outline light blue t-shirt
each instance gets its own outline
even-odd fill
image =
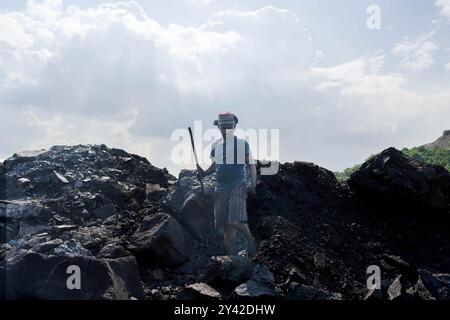
[[[234,139],[231,138],[228,144],[222,139],[216,141],[212,144],[211,153],[211,158],[215,163],[215,192],[223,192],[230,191],[234,187],[241,183],[245,183],[246,175],[245,167],[246,165],[246,157],[250,157],[250,148],[248,142],[242,139],[240,139],[234,136]]]

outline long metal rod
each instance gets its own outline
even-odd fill
[[[194,142],[193,135],[191,127],[189,127],[188,130],[190,135],[191,143],[194,155],[195,161],[197,166],[199,165],[197,156]],[[198,176],[198,177],[201,187],[203,193],[205,192],[204,189],[204,187],[202,179]]]

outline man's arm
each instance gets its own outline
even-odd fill
[[[203,170],[199,165],[197,165],[197,169],[198,173],[200,173],[203,177],[203,175],[207,175],[215,172],[215,162],[213,161],[210,166],[207,170]]]
[[[211,149],[211,153],[210,157],[212,161],[212,162],[210,166],[206,171],[202,169],[198,164],[197,166],[197,174],[201,177],[215,172],[215,167],[216,165],[214,160],[215,150],[215,144],[213,144]]]
[[[215,162],[213,161],[210,166],[204,173],[206,175],[210,174],[215,172]]]

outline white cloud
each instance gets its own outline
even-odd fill
[[[359,58],[349,62],[340,65],[327,68],[312,68],[312,74],[323,80],[318,87],[319,89],[334,88],[340,88],[342,95],[352,96],[356,95],[369,96],[390,91],[395,90],[405,83],[405,78],[398,74],[381,74],[380,70],[384,64],[386,56],[381,54],[377,54],[372,56],[364,58]]]
[[[103,141],[117,143],[119,134],[131,144],[126,149],[133,148],[133,141],[129,137],[151,140],[158,136],[168,138],[173,129],[183,127],[198,119],[210,121],[220,109],[230,106],[244,114],[253,115],[247,104],[253,99],[256,107],[261,101],[262,93],[276,80],[280,89],[288,77],[299,77],[295,73],[310,66],[316,60],[316,50],[308,32],[292,12],[271,7],[249,12],[229,11],[212,15],[208,22],[197,28],[171,24],[165,29],[155,20],[149,18],[136,2],[104,3],[97,8],[83,10],[75,6],[63,7],[60,1],[29,1],[25,12],[8,12],[0,14],[0,24],[5,26],[0,38],[2,72],[0,76],[0,105],[3,110],[15,110],[14,120],[37,130],[34,146],[81,140]],[[112,128],[119,123],[115,119],[131,114],[133,121],[111,136]],[[169,153],[152,149],[153,159]],[[15,145],[8,145],[5,152],[15,152]],[[75,123],[75,130],[68,130]],[[28,130],[22,130],[23,136]]]
[[[63,4],[63,0],[45,0],[41,1],[31,0],[27,0],[27,9],[26,11],[30,17],[40,20],[45,21],[53,21],[59,18],[62,14]]]
[[[440,14],[448,18],[450,18],[450,0],[436,0],[435,4],[440,10]]]
[[[379,64],[382,56],[362,58],[337,66],[328,68],[313,68],[313,74],[320,79],[317,87],[325,94],[330,95],[334,91],[334,103],[336,107],[331,112],[335,122],[329,124],[338,128],[339,136],[337,143],[346,144],[342,140],[346,138],[357,143],[363,143],[372,146],[367,149],[368,153],[377,148],[381,149],[392,145],[400,148],[404,146],[414,146],[420,144],[417,140],[416,131],[431,137],[437,135],[434,128],[444,128],[450,126],[450,108],[447,102],[450,97],[450,89],[444,86],[435,90],[418,92],[408,89],[409,81],[405,75],[389,73],[373,72],[373,63]],[[363,160],[367,155],[357,153]],[[361,145],[361,150],[365,148]]]
[[[450,62],[446,64],[445,67],[446,70],[450,71]]]
[[[189,0],[190,3],[194,5],[201,5],[210,4],[216,1],[217,0]]]
[[[48,147],[55,144],[104,143],[146,156],[157,166],[166,166],[175,171],[180,168],[170,164],[170,152],[173,145],[169,140],[173,129],[184,128],[200,119],[208,127],[219,110],[232,109],[238,114],[243,128],[280,128],[282,162],[303,159],[313,161],[332,169],[343,168],[388,145],[413,143],[417,137],[426,134],[434,137],[434,130],[450,125],[450,107],[445,103],[450,97],[448,90],[417,93],[405,88],[409,85],[407,76],[384,71],[386,55],[378,53],[326,68],[318,67],[322,54],[315,44],[309,31],[292,11],[269,7],[253,11],[228,10],[214,14],[199,27],[189,27],[173,24],[163,27],[157,20],[149,18],[136,2],[105,3],[96,8],[63,7],[60,1],[30,2],[25,12],[0,12],[0,112],[9,116],[0,118],[0,159],[22,149]],[[415,50],[434,51],[427,46]]]
[[[424,70],[432,66],[434,63],[433,53],[440,48],[432,39],[434,33],[429,33],[418,38],[414,40],[406,39],[397,43],[393,49],[393,54],[401,58],[400,66],[407,69],[415,72]]]

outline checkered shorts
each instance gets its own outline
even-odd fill
[[[246,191],[246,184],[239,184],[231,190],[226,192],[215,192],[215,202],[214,206],[215,224],[216,229],[218,230],[233,222],[247,222],[247,215],[246,200],[247,196]]]

